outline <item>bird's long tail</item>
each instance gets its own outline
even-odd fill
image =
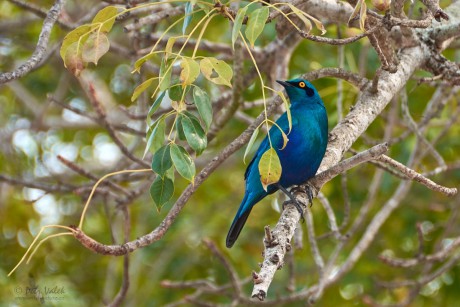
[[[226,245],[228,249],[233,246],[246,222],[249,215],[251,211],[253,206],[253,202],[249,199],[249,195],[246,193],[242,201],[234,219],[231,226],[226,239]]]
[[[241,214],[238,212],[233,221],[227,236],[226,240],[226,244],[227,248],[229,248],[233,246],[246,222],[249,215],[251,211],[252,207],[246,211]]]

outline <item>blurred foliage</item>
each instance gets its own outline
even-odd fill
[[[182,298],[191,291],[161,288],[161,280],[179,281],[205,279],[221,284],[230,282],[222,265],[201,242],[205,237],[214,240],[242,277],[249,276],[261,260],[263,225],[274,225],[279,215],[270,205],[278,195],[270,196],[255,207],[236,246],[230,250],[225,248],[224,240],[233,215],[244,193],[243,174],[243,148],[223,164],[195,193],[163,239],[130,255],[130,287],[124,306],[159,306]],[[10,277],[5,277],[21,258],[41,226],[48,224],[74,225],[78,222],[85,199],[72,193],[43,194],[39,191],[1,182],[0,187],[0,246],[2,262],[0,268],[0,296],[5,306],[37,306],[35,299],[21,301],[17,299],[35,284],[42,288],[63,288],[64,294],[46,304],[58,306],[92,306],[110,302],[119,289],[122,278],[122,258],[95,255],[69,236],[48,240],[40,248],[28,265],[23,265]],[[75,185],[90,184],[88,179],[74,175],[55,158],[61,153],[100,178],[118,163],[117,157],[106,157],[107,152],[117,150],[106,131],[99,127],[86,128],[80,125],[53,126],[53,119],[69,119],[76,124],[81,118],[71,116],[59,106],[48,102],[45,95],[63,90],[65,102],[86,111],[92,108],[77,80],[66,71],[60,58],[53,55],[45,65],[18,81],[46,112],[38,118],[30,107],[8,85],[0,86],[0,136],[2,143],[0,154],[0,173],[38,183],[53,182],[69,176]],[[426,224],[425,252],[430,253],[445,224],[459,202],[459,198],[450,199],[414,183],[409,196],[404,199],[404,203],[383,226],[371,247],[352,270],[337,284],[327,289],[317,306],[360,306],[364,294],[386,303],[402,300],[408,293],[406,287],[393,293],[382,289],[374,281],[401,278],[406,271],[388,267],[377,259],[384,252],[403,257],[414,257],[418,248],[416,223]],[[9,71],[30,57],[41,28],[42,20],[6,1],[0,2],[0,23],[23,20],[21,27],[0,31],[0,71]],[[101,59],[96,67],[90,65],[88,70],[106,83],[114,94],[117,104],[129,107],[132,91],[140,82],[138,75],[129,75],[134,64],[121,56],[108,54]],[[122,215],[113,202],[98,196],[93,200],[85,222],[85,232],[104,243],[121,242],[123,230]],[[289,69],[291,77],[323,67],[338,67],[337,47],[305,41],[300,43],[292,56]],[[427,286],[416,300],[413,306],[454,306],[460,299],[456,286],[460,281],[460,269],[458,265]],[[166,215],[170,204],[158,213],[150,198],[147,188],[142,196],[129,206],[132,229],[130,240],[143,235],[156,227]],[[346,69],[357,72],[361,68],[370,79],[380,64],[367,39],[344,47]],[[375,167],[366,163],[347,173],[352,216],[356,216],[366,197]],[[295,252],[296,289],[300,289],[313,283],[319,277],[305,238],[304,249]],[[247,125],[233,118],[221,133],[196,161],[199,169],[245,129]],[[407,84],[410,112],[418,122],[434,88],[412,81]],[[332,79],[322,79],[314,82],[325,102],[330,118],[330,129],[337,123],[337,81]],[[459,127],[456,123],[435,146],[448,163],[454,161],[460,152]],[[231,44],[231,28],[225,18],[214,18],[203,37],[211,41]],[[323,190],[341,222],[344,202],[339,177],[326,184]],[[385,173],[371,217],[393,192],[399,180]],[[458,107],[458,95],[449,103],[427,135],[430,140],[437,136],[450,116]],[[414,147],[414,135],[391,147],[388,155],[404,163]],[[86,0],[66,3],[66,13],[71,20],[77,20],[98,1]],[[366,131],[367,140],[382,140],[389,106]],[[270,289],[269,299],[287,293],[288,273],[284,268],[276,277]],[[327,216],[316,200],[313,210],[316,234],[329,231]],[[433,177],[440,185],[459,186],[460,170]],[[358,94],[358,90],[344,82],[344,111],[351,109]],[[131,43],[117,22],[109,39],[129,48]],[[55,27],[52,33],[50,47],[57,46],[68,31]],[[261,98],[258,87],[248,83],[244,99],[255,100]],[[266,27],[258,43],[265,44],[275,37],[275,26]],[[319,242],[324,255],[331,253],[336,242],[325,239]],[[437,167],[436,161],[428,155],[420,172]],[[218,88],[200,80],[213,99],[220,94]],[[178,178],[173,199],[177,198],[188,182]],[[361,137],[352,148],[363,151],[371,146]],[[175,18],[170,18],[153,29],[145,28],[160,33]],[[336,37],[336,25],[327,25],[328,37]],[[408,128],[398,124],[393,135],[400,135]],[[38,1],[41,7],[50,7],[54,1]],[[449,58],[459,57],[453,50],[445,50]],[[256,116],[263,109],[257,108],[247,113]],[[252,287],[248,282],[243,291],[249,295]],[[174,31],[179,34],[183,28],[180,23]],[[229,299],[222,297],[218,303],[228,303]],[[288,306],[305,306],[302,301]],[[364,56],[365,67],[358,66]],[[252,67],[248,60],[244,69]],[[452,233],[458,232],[457,222]]]

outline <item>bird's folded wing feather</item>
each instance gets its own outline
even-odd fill
[[[250,163],[249,163],[244,176],[245,180],[246,180],[251,172],[258,167],[258,162],[263,154],[270,148],[268,137],[267,135],[261,143],[256,153]],[[283,138],[280,130],[275,124],[270,128],[269,132],[272,144],[275,149],[281,149],[283,146]],[[283,131],[287,136],[289,132],[289,124],[287,114],[283,113],[280,117],[276,122],[276,123]],[[292,126],[294,127],[297,120],[295,117],[292,117]],[[257,163],[254,162],[257,161]]]

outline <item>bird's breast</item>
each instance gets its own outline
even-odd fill
[[[324,155],[327,143],[327,116],[326,119],[326,125],[323,124],[324,118],[314,116],[317,114],[309,114],[309,116],[297,117],[291,131],[288,136],[289,140],[285,148],[277,150],[280,160],[282,168],[282,174],[280,180],[281,185],[287,187],[303,183],[315,175]]]

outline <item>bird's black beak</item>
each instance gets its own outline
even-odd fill
[[[275,81],[281,85],[286,88],[288,87],[292,87],[293,85],[288,82],[279,80],[277,80]]]

